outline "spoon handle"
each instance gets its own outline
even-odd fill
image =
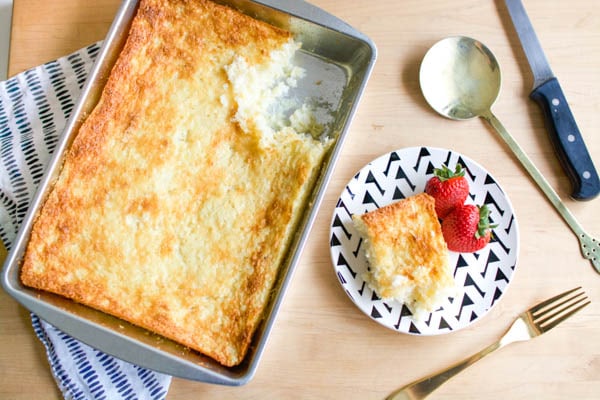
[[[516,141],[493,114],[491,110],[481,115],[497,132],[502,138],[537,184],[575,234],[579,237],[585,233],[581,226],[548,182],[522,149]]]
[[[481,115],[497,132],[506,143],[540,188],[571,229],[576,235],[579,240],[580,246],[583,256],[591,262],[596,271],[600,273],[600,241],[588,235],[574,217],[551,186],[515,140],[493,114],[490,110]]]

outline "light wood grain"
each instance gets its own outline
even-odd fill
[[[496,54],[503,72],[503,90],[492,110],[521,144],[589,233],[600,238],[600,198],[587,203],[568,200],[569,186],[548,141],[539,109],[527,96],[533,82],[502,1],[388,0],[371,1],[313,0],[314,4],[336,15],[370,36],[378,46],[379,58],[342,153],[315,224],[255,378],[247,385],[236,389],[174,379],[167,399],[202,399],[225,398],[248,399],[380,399],[397,387],[480,349],[501,335],[517,314],[540,299],[581,284],[591,297],[592,304],[559,328],[531,342],[512,345],[472,367],[438,390],[432,399],[530,399],[598,398],[600,391],[600,277],[581,256],[577,240],[497,136],[479,119],[459,123],[440,118],[426,106],[418,85],[418,68],[425,51],[436,41],[449,35],[464,34],[481,40]],[[374,157],[395,149],[420,145],[450,148],[477,160],[496,177],[512,201],[520,226],[521,249],[516,275],[504,297],[483,319],[461,331],[437,337],[416,337],[394,333],[369,320],[353,305],[339,285],[333,271],[328,250],[330,217],[339,193],[355,172]],[[554,71],[560,79],[592,157],[600,165],[600,6],[586,0],[529,0],[525,2]],[[14,74],[102,39],[119,4],[114,0],[65,0],[61,1],[15,0],[9,74]],[[31,330],[28,313],[3,292],[0,296],[0,399],[60,398],[49,370],[44,351]]]

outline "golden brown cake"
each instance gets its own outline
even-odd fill
[[[59,176],[36,219],[23,262],[21,276],[23,284],[56,293],[139,325],[205,354],[230,367],[242,362],[267,303],[277,273],[329,144],[284,123],[274,124],[266,109],[302,75],[290,61],[298,46],[287,32],[210,1],[142,0],[126,43],[112,71],[97,106],[84,123],[67,154]]]
[[[370,270],[365,275],[365,279],[370,287],[384,300],[396,300],[407,305],[417,320],[436,308],[453,292],[455,285],[448,263],[448,251],[434,207],[435,200],[425,192],[401,200],[362,215],[353,215],[354,225],[364,239],[363,245]]]

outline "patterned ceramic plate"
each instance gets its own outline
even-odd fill
[[[517,222],[510,201],[494,178],[478,164],[463,155],[444,149],[425,147],[415,147],[395,151],[377,158],[358,172],[348,184],[338,200],[332,220],[330,242],[332,260],[339,281],[350,298],[363,312],[382,325],[400,332],[419,335],[433,335],[446,333],[466,327],[486,314],[505,292],[514,274],[518,254],[519,238]],[[494,239],[483,249],[474,253],[462,253],[450,252],[450,261],[459,291],[457,296],[449,299],[438,309],[419,321],[415,320],[406,306],[396,301],[384,302],[368,287],[363,278],[367,265],[360,236],[353,226],[351,215],[355,213],[363,213],[406,197],[422,192],[428,179],[433,176],[433,169],[445,164],[453,170],[457,163],[461,163],[467,170],[466,175],[471,191],[466,203],[487,204],[490,210],[490,221],[498,225],[493,231]]]

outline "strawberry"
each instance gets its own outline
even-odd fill
[[[442,222],[442,232],[449,250],[460,252],[474,252],[484,247],[489,243],[492,234],[491,230],[498,225],[490,225],[489,216],[489,210],[486,205],[480,207],[470,204],[455,207],[446,218]]]
[[[461,165],[457,164],[454,172],[445,165],[434,170],[434,177],[430,178],[427,183],[424,191],[435,199],[435,207],[436,213],[439,219],[443,219],[456,207],[464,204],[469,192],[468,182],[464,176],[465,172]]]

